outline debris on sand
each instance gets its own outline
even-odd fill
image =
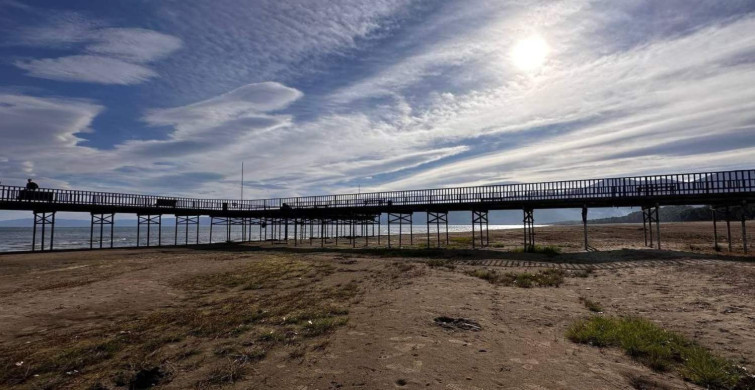
[[[133,389],[147,389],[152,387],[160,383],[165,377],[165,373],[158,367],[154,367],[149,369],[143,369],[137,372],[133,377],[130,382],[129,387]]]
[[[482,329],[481,325],[475,321],[469,319],[461,318],[454,318],[443,316],[434,318],[435,324],[447,329],[457,330],[479,331]]]

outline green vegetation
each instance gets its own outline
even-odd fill
[[[500,273],[495,270],[489,269],[478,269],[467,272],[468,275],[483,279],[495,285],[512,286],[524,288],[537,287],[558,287],[563,283],[566,272],[559,269],[551,269],[541,270],[534,273],[527,272],[517,273],[510,272],[504,273]]]
[[[515,248],[512,252],[519,253],[535,253],[544,254],[551,257],[561,254],[561,249],[556,246],[550,246],[534,245],[529,247],[529,250],[526,250],[526,248]]]
[[[45,388],[103,388],[112,383],[133,388],[138,381],[170,381],[170,362],[191,360],[201,362],[209,358],[222,358],[218,365],[202,380],[196,383],[196,388],[207,388],[235,382],[243,378],[248,370],[247,364],[264,358],[269,350],[284,344],[306,350],[307,340],[327,333],[347,323],[347,304],[361,291],[355,282],[323,286],[322,279],[333,272],[334,267],[326,263],[298,261],[274,256],[251,262],[237,271],[192,277],[178,282],[174,285],[186,291],[189,298],[179,306],[150,312],[130,320],[73,335],[60,335],[33,343],[0,347],[0,387]],[[196,349],[197,344],[208,345],[208,350]]]
[[[455,265],[454,265],[453,261],[445,259],[432,259],[428,261],[427,260],[427,265],[432,268],[440,268],[438,267],[446,268],[451,270],[455,269]]]
[[[455,236],[449,238],[449,243],[451,247],[457,246],[464,246],[464,247],[473,245],[472,244],[473,238],[470,236]]]
[[[588,319],[580,320],[570,326],[566,335],[572,341],[600,347],[619,347],[631,357],[657,371],[675,370],[686,380],[710,389],[755,389],[753,379],[743,370],[731,362],[715,355],[701,346],[679,334],[664,329],[645,319],[634,317],[611,317],[595,316]]]
[[[603,309],[598,302],[596,302],[584,297],[580,297],[580,300],[588,310],[598,313],[603,312]]]
[[[595,268],[591,266],[588,266],[580,270],[572,271],[572,275],[576,277],[586,278],[590,275],[595,271]],[[597,275],[592,275],[595,276]]]
[[[243,379],[248,374],[248,367],[243,363],[236,360],[228,359],[226,362],[213,368],[205,379],[196,383],[195,388],[202,389],[214,388],[225,385],[231,384]]]

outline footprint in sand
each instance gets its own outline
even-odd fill
[[[534,359],[529,359],[525,360],[517,358],[511,358],[510,361],[514,363],[521,364],[522,368],[529,371],[533,369],[537,365],[539,365],[539,361],[538,361]]]
[[[445,386],[446,389],[453,390],[483,390],[482,388],[474,386],[469,385],[465,385],[453,384],[450,383]]]
[[[395,345],[394,348],[401,352],[406,353],[423,348],[426,344],[416,343],[405,343],[407,344]]]
[[[412,362],[412,366],[408,367],[400,364],[390,364],[386,365],[386,368],[392,370],[400,372],[406,374],[417,373],[421,371],[423,365],[422,361],[416,360]]]

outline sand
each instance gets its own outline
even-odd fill
[[[491,232],[491,247],[481,250],[455,250],[423,255],[424,236],[414,236],[417,248],[397,252],[354,250],[343,240],[340,248],[287,248],[250,244],[206,247],[133,249],[0,255],[0,348],[7,351],[107,329],[143,316],[177,308],[189,308],[231,295],[280,294],[351,283],[359,285],[359,294],[342,302],[348,306],[348,323],[320,336],[268,346],[266,358],[245,364],[244,374],[223,383],[224,388],[242,389],[419,388],[456,389],[569,389],[696,388],[673,372],[657,373],[615,350],[574,344],[563,336],[572,321],[592,315],[579,300],[584,297],[600,303],[605,315],[638,315],[680,333],[751,371],[755,370],[755,258],[743,255],[738,223],[732,225],[735,253],[726,252],[725,227],[719,232],[722,251],[713,250],[711,223],[662,224],[662,251],[643,248],[641,225],[598,225],[590,227],[591,252],[582,251],[582,226],[561,226],[537,228],[538,244],[559,246],[564,253],[556,256],[512,252],[521,240],[521,230]],[[158,385],[162,388],[215,387],[206,380],[210,368],[230,360],[217,352],[218,346],[254,345],[252,330],[239,336],[208,339],[190,337],[159,345],[148,359],[168,374]],[[180,288],[180,282],[193,277],[233,273],[252,263],[272,260],[332,264],[331,272],[315,274],[301,283],[285,282],[265,290],[228,289],[199,293]],[[559,288],[524,288],[496,286],[465,273],[478,267],[508,272],[557,268],[573,271],[595,269],[586,277],[568,277]],[[4,386],[25,388],[43,385],[42,379],[60,388],[117,388],[112,368],[128,371],[128,367],[103,363],[52,379],[50,375]],[[432,322],[438,316],[465,317],[481,324],[481,331],[449,330]],[[456,268],[429,267],[426,262],[430,256],[451,259]],[[190,351],[200,357],[182,360],[175,351]],[[461,235],[454,235],[457,247],[467,245]]]

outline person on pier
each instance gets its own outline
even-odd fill
[[[29,178],[26,185],[26,189],[29,190],[35,190],[39,189],[39,186],[30,178]]]

